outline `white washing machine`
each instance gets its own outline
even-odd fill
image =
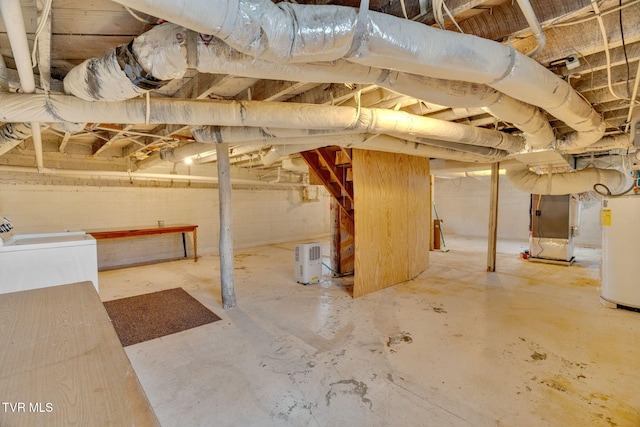
[[[87,281],[91,281],[98,292],[97,254],[96,241],[92,236],[83,232],[55,233],[14,235],[10,241],[0,246],[0,294]]]
[[[601,213],[602,221],[602,240],[601,295],[603,299],[616,304],[640,309],[640,271],[638,267],[638,254],[637,250],[640,243],[640,196],[630,195],[603,200]]]

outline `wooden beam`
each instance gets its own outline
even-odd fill
[[[205,99],[214,92],[216,86],[220,86],[234,79],[234,76],[214,74],[205,74],[201,73],[196,75],[175,92],[173,98],[196,99]]]
[[[340,147],[341,150],[348,159],[350,163],[351,161],[352,163],[352,149],[350,148]]]
[[[529,32],[530,26],[517,3],[509,1],[495,6],[489,7],[484,11],[463,21],[458,22],[463,32],[492,40],[501,41],[510,35],[523,31]],[[539,22],[543,24],[551,22],[568,14],[577,13],[587,13],[590,9],[590,0],[570,0],[558,2],[540,1],[532,0],[531,5]]]
[[[59,147],[59,151],[60,153],[64,153],[65,150],[71,136],[71,134],[67,132],[65,132],[61,143]]]
[[[621,83],[626,84],[628,80],[628,87],[619,92],[615,92],[620,96],[626,98],[631,96],[635,76],[637,72],[638,64],[637,60],[634,62],[630,62],[628,71],[625,63],[611,68],[611,80],[612,84]],[[591,73],[581,75],[583,76],[578,80],[572,79],[574,89],[580,92],[591,90],[595,90],[608,87],[608,82],[609,78],[605,69]]]
[[[590,72],[608,68],[606,54],[603,52],[599,52],[594,54],[590,55],[585,58],[578,56],[580,62],[579,66],[570,70],[563,66],[561,70],[563,76],[571,75],[583,74],[582,78],[586,79],[590,78]],[[640,42],[626,44],[625,48],[621,46],[610,50],[611,66],[616,66],[626,64],[627,57],[629,61],[637,61],[640,57]],[[625,57],[625,51],[626,49],[626,58]]]
[[[430,200],[432,205],[433,205],[435,198],[434,200],[435,192],[435,175],[431,174],[430,177]],[[435,235],[434,231],[433,221],[431,221],[430,228],[430,251],[436,250],[435,249]]]
[[[496,266],[497,240],[498,210],[499,186],[499,162],[497,162],[492,164],[491,169],[491,186],[490,195],[489,218],[488,252],[487,259],[487,272],[495,272]]]
[[[134,125],[127,125],[127,126],[117,131],[115,135],[110,138],[96,150],[93,154],[94,158],[107,149],[110,148],[113,143],[124,138],[123,134],[130,129],[134,127]]]
[[[252,87],[252,100],[271,101],[284,101],[288,99],[293,95],[294,96],[300,93],[310,83],[302,82],[281,81],[265,80],[261,80]]]
[[[326,104],[338,105],[354,97],[354,96],[359,91],[363,91],[365,93],[370,90],[377,89],[377,85],[356,85],[355,87],[351,87],[344,84],[324,84],[315,87],[312,89],[294,97],[289,100],[291,102],[303,103]]]
[[[431,7],[431,1],[428,1],[428,10],[426,14],[421,15],[419,3],[418,1],[405,2],[405,5],[408,18],[428,25],[435,25],[435,19]],[[454,16],[466,13],[473,10],[475,7],[482,6],[487,0],[447,0],[447,6]],[[404,17],[402,10],[401,2],[389,1],[384,4],[381,8],[381,12],[394,15],[400,17]]]
[[[585,91],[581,94],[591,103],[595,106],[598,105],[618,100],[620,100],[610,93],[609,88],[604,88],[591,91]],[[626,81],[615,83],[611,83],[615,93],[620,96],[626,92]],[[640,93],[636,99],[640,101]]]
[[[593,19],[582,23],[569,26],[558,27],[545,31],[547,38],[546,47],[533,58],[537,61],[544,64],[573,55],[577,52],[587,57],[603,50],[603,45],[597,20]],[[640,25],[637,25],[637,18],[640,14],[640,4],[635,4],[623,9],[623,19],[625,43],[630,44],[640,41]],[[610,13],[602,17],[607,33],[610,48],[615,48],[621,46],[621,36],[618,13]],[[513,47],[522,52],[529,52],[537,44],[533,36],[513,41]],[[558,4],[562,2],[553,2]]]

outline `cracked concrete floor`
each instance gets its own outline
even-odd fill
[[[224,312],[219,294],[218,257],[205,255],[197,263],[187,260],[110,271],[100,272],[100,293],[103,301],[181,286],[220,317],[221,321],[128,347],[126,351],[162,426],[640,426],[640,313],[602,307],[599,302],[599,249],[576,248],[577,263],[570,267],[536,263],[519,258],[527,243],[499,242],[498,273],[486,273],[485,241],[447,237],[449,252],[431,252],[429,269],[416,279],[354,300],[350,295],[352,278],[332,279],[328,274],[320,284],[305,286],[295,283],[293,264],[294,243],[258,247],[236,251],[236,288],[238,308]]]

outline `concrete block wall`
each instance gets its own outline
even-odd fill
[[[0,214],[11,219],[16,232],[21,234],[84,230],[129,228],[157,226],[157,220],[163,220],[167,224],[198,224],[198,255],[218,253],[218,189],[210,186],[202,188],[141,187],[116,185],[96,186],[78,183],[71,185],[56,185],[25,183],[8,183],[0,182]],[[321,190],[320,202],[303,202],[299,188],[262,187],[258,188],[234,188],[232,195],[233,209],[234,245],[238,248],[297,240],[314,239],[329,234],[330,215],[328,195]],[[98,243],[98,261],[101,269],[183,256],[182,238],[180,234],[106,240]],[[193,243],[189,232],[186,237],[188,257],[193,255]]]
[[[490,177],[468,177],[454,179],[436,178],[435,183],[434,200],[440,219],[443,219],[442,230],[446,234],[463,236],[487,238],[488,233],[489,204],[490,192]],[[528,242],[529,236],[529,205],[530,195],[514,188],[505,177],[500,176],[498,230],[498,238],[502,239]],[[589,207],[582,210],[582,214],[579,234],[574,241],[576,245],[595,247],[601,247],[600,204],[591,202]]]

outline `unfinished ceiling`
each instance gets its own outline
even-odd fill
[[[514,159],[530,166],[572,168],[574,157],[636,151],[631,143],[633,98],[637,100],[640,51],[640,2],[636,0],[595,1],[511,0],[370,0],[366,11],[360,1],[302,0],[274,5],[267,0],[242,0],[231,2],[186,2],[184,9],[169,2],[134,1],[20,0],[25,29],[15,29],[17,0],[1,0],[0,49],[5,63],[0,72],[0,120],[4,121],[0,172],[61,170],[136,171],[188,157],[197,163],[214,163],[216,142],[229,142],[233,164],[271,171],[278,168],[295,172],[292,180],[302,179],[305,168],[296,153],[326,145],[401,152],[454,161],[456,166]],[[35,91],[25,80],[25,58],[35,55]],[[220,11],[220,28],[196,22],[206,11]],[[290,44],[274,38],[288,17],[294,36]],[[26,29],[29,53],[16,41]],[[41,136],[31,134],[34,127],[41,128]],[[534,14],[522,13],[529,3]]]

